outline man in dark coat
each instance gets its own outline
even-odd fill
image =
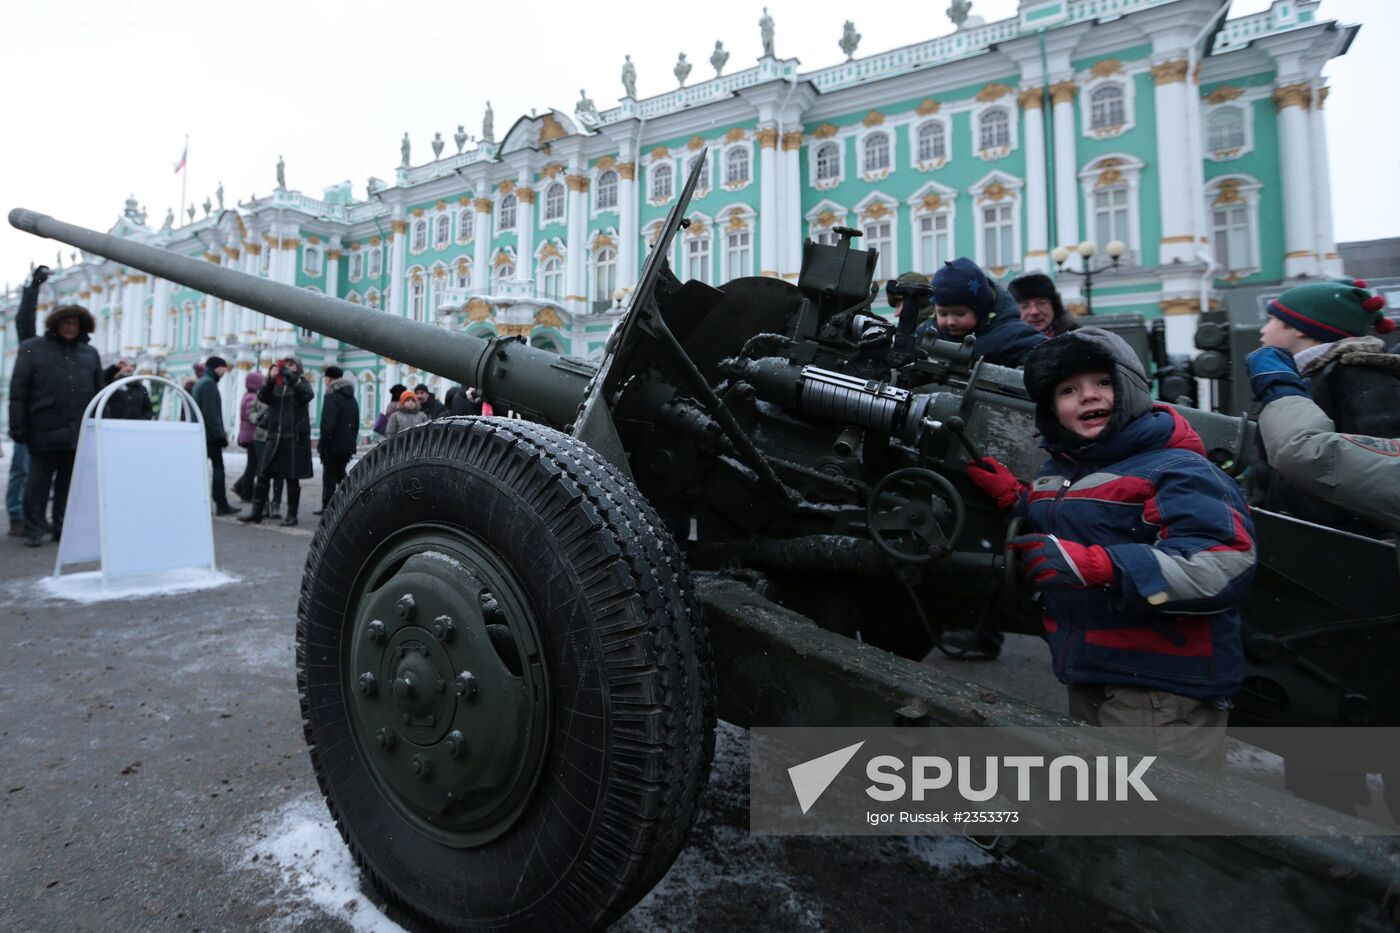
[[[9,466],[6,505],[10,523],[9,536],[15,537],[22,536],[25,528],[23,504],[27,481],[29,459],[26,445],[15,440],[12,450],[12,458]],[[29,279],[23,289],[15,320],[18,343],[22,343],[36,335],[36,316],[39,292],[42,285],[50,276],[51,271],[48,266],[38,265],[32,271]]]
[[[916,332],[922,340],[926,336],[961,342],[968,334],[976,337],[974,356],[995,364],[1010,367],[1021,367],[1028,353],[1047,339],[1021,320],[1018,306],[1009,293],[988,278],[976,263],[966,257],[947,262],[935,274],[932,281],[934,308],[934,317],[920,325]]]
[[[431,419],[441,418],[446,412],[442,402],[436,398],[425,384],[420,384],[415,387],[414,391],[419,400],[420,410]]]
[[[1051,338],[1079,328],[1073,317],[1066,309],[1061,296],[1050,277],[1042,273],[1029,273],[1010,281],[1008,291],[1018,304],[1021,319],[1046,337]]]
[[[192,394],[202,416],[206,438],[206,451],[212,467],[211,495],[216,506],[216,515],[220,516],[237,514],[239,510],[230,506],[227,499],[223,461],[223,451],[229,443],[223,417],[222,402],[218,386],[219,381],[228,372],[228,365],[222,357],[212,356],[205,361],[203,373],[196,384]]]
[[[153,407],[148,390],[139,382],[131,382],[119,389],[108,399],[103,412],[105,418],[128,420],[153,420]],[[119,359],[117,363],[110,366],[104,371],[104,387],[117,380],[129,377],[134,374],[134,367],[128,360]]]
[[[40,546],[46,526],[45,514],[51,491],[53,495],[53,540],[60,537],[84,409],[101,387],[102,369],[98,352],[88,342],[96,322],[86,309],[76,305],[62,305],[48,316],[44,335],[27,338],[18,348],[10,389],[10,435],[16,442],[26,444],[30,457],[24,504],[25,544],[32,547]]]
[[[357,447],[360,416],[353,377],[346,376],[341,368],[333,365],[325,367],[326,391],[322,407],[318,451],[323,467],[322,506],[312,513],[318,515],[324,512],[336,488],[345,477],[347,466]]]
[[[278,360],[269,370],[267,379],[258,392],[258,400],[269,407],[267,434],[260,463],[252,514],[241,517],[240,521],[255,523],[261,522],[264,516],[270,487],[274,476],[286,480],[287,510],[281,524],[285,526],[297,526],[300,494],[299,480],[313,477],[310,443],[309,405],[314,397],[314,388],[302,377],[300,363],[295,357]]]
[[[482,401],[475,388],[458,385],[449,389],[446,398],[446,413],[453,416],[480,416],[483,410]]]

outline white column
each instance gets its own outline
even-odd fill
[[[784,278],[795,281],[800,273],[803,240],[800,171],[801,148],[804,137],[800,130],[784,132],[781,138],[781,154],[782,202],[780,210],[780,272]],[[716,244],[717,248],[723,249],[723,242]]]
[[[122,309],[123,313],[121,347],[121,355],[134,362],[142,351],[141,334],[144,315],[145,300],[148,289],[147,275],[142,274],[127,274],[122,299]]]
[[[391,232],[389,244],[390,254],[390,270],[388,302],[386,306],[388,313],[401,317],[405,316],[407,283],[405,279],[408,224],[404,219],[393,219],[391,223]]]
[[[760,276],[779,276],[779,247],[780,243],[778,199],[777,156],[777,129],[770,126],[759,129],[757,134],[760,147],[760,171],[759,175],[760,191],[759,236]]]
[[[1019,98],[1023,115],[1023,139],[1026,163],[1026,253],[1023,265],[1024,271],[1048,273],[1050,268],[1048,236],[1048,203],[1043,98],[1043,88],[1036,87],[1023,90]]]
[[[517,204],[517,266],[516,277],[522,279],[535,279],[534,259],[534,240],[536,220],[534,206],[536,198],[536,192],[525,184],[521,182],[516,188]],[[572,222],[572,198],[568,206],[570,213],[569,221]]]
[[[154,294],[152,308],[152,327],[147,351],[152,357],[163,359],[168,353],[168,318],[171,289],[171,282],[157,277],[154,281]]]
[[[1157,168],[1159,180],[1161,224],[1160,265],[1193,262],[1195,257],[1194,206],[1188,194],[1192,191],[1192,160],[1202,158],[1201,154],[1188,151],[1185,129],[1189,115],[1188,61],[1183,57],[1157,62],[1152,65],[1157,126]]]
[[[1278,128],[1283,177],[1285,236],[1285,276],[1317,275],[1319,270],[1316,248],[1314,216],[1314,187],[1317,183],[1312,162],[1312,143],[1309,132],[1309,109],[1311,101],[1311,86],[1305,82],[1278,87],[1273,94],[1278,111]]]
[[[331,298],[338,298],[339,277],[342,252],[342,239],[337,236],[332,238],[326,251],[325,268],[326,277],[325,282],[325,294]],[[323,340],[324,356],[327,362],[333,362],[339,358],[340,341],[326,336]]]
[[[1077,89],[1072,80],[1065,80],[1052,85],[1054,159],[1055,163],[1056,237],[1057,242],[1051,245],[1071,248],[1080,242],[1076,147],[1075,143],[1077,132],[1074,99]]]
[[[1333,224],[1330,176],[1330,163],[1324,106],[1329,90],[1327,86],[1316,90],[1315,100],[1316,105],[1311,115],[1312,162],[1316,180],[1314,188],[1314,209],[1316,229],[1316,251],[1320,261],[1320,271],[1325,275],[1336,277],[1345,274],[1340,254],[1337,249]]]
[[[624,162],[617,165],[619,180],[618,201],[619,223],[619,249],[618,286],[634,289],[639,273],[639,220],[635,162]]]
[[[239,343],[239,328],[241,313],[240,307],[226,300],[222,304],[220,327],[220,339],[222,344],[234,349],[234,357]],[[237,269],[239,253],[235,245],[226,245],[223,249],[222,255],[216,256],[213,261],[228,268]],[[228,362],[233,363],[234,359],[230,357]]]
[[[252,350],[252,346],[258,337],[257,313],[250,308],[242,307],[239,314],[239,343],[249,348],[248,356],[256,369],[258,360],[256,351]],[[242,271],[250,275],[257,276],[260,259],[260,247],[256,243],[248,242],[243,244],[242,257]]]
[[[484,293],[489,287],[489,270],[492,234],[492,202],[490,198],[478,197],[473,200],[474,212],[474,255],[471,287],[478,292]]]
[[[586,313],[588,308],[588,297],[586,292],[587,236],[587,201],[588,177],[580,175],[568,175],[565,180],[568,188],[568,204],[566,275],[566,307],[571,313],[578,314]]]

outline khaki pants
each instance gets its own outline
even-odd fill
[[[1091,725],[1107,728],[1132,730],[1132,736],[1140,741],[1150,738],[1152,746],[1163,753],[1217,768],[1223,767],[1225,762],[1225,739],[1228,711],[1213,704],[1165,691],[1117,685],[1075,684],[1068,687],[1069,715]]]

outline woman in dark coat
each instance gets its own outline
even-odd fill
[[[268,406],[267,436],[258,470],[253,512],[240,520],[259,523],[263,518],[272,478],[281,478],[287,483],[287,511],[281,525],[296,526],[300,495],[299,481],[313,476],[310,440],[309,406],[315,391],[301,373],[301,365],[293,356],[274,363],[257,395],[258,400]]]

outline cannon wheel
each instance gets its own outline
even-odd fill
[[[708,777],[714,742],[713,672],[706,632],[679,548],[632,483],[585,445],[553,430],[518,420],[469,418],[438,420],[395,436],[373,449],[338,488],[311,545],[298,605],[297,664],[302,717],[316,777],[339,830],[363,871],[389,898],[435,926],[459,929],[587,929],[604,927],[628,911],[666,872],[685,842]]]

